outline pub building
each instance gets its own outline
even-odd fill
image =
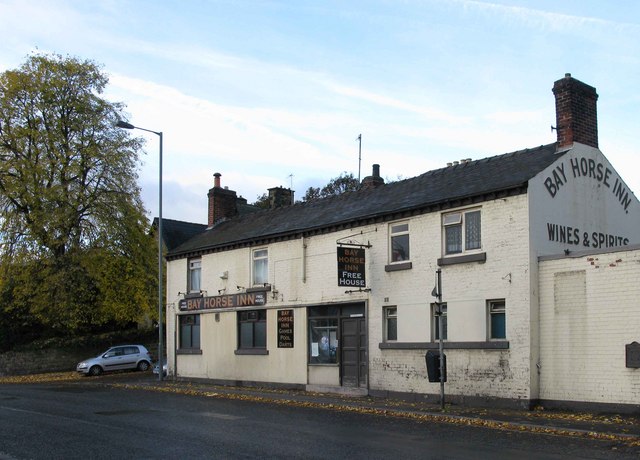
[[[478,160],[465,159],[409,179],[385,184],[377,164],[356,191],[305,203],[294,203],[293,191],[280,187],[269,189],[270,209],[257,210],[222,184],[219,172],[208,194],[208,228],[167,252],[167,347],[169,374],[178,379],[202,379],[221,384],[270,386],[377,396],[392,396],[437,402],[441,384],[428,380],[425,353],[437,350],[441,338],[447,360],[446,400],[450,403],[520,407],[587,404],[628,409],[640,402],[640,313],[638,284],[640,265],[640,203],[598,147],[596,89],[567,75],[554,83],[557,142]],[[441,270],[441,305],[435,306],[436,271]]]

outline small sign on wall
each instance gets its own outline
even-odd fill
[[[277,320],[278,342],[278,348],[294,348],[294,309],[288,309],[286,310],[278,310]]]
[[[625,345],[626,353],[626,368],[640,368],[640,343],[634,341],[630,344]]]

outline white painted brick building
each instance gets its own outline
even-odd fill
[[[637,407],[640,402],[640,368],[627,365],[627,346],[640,341],[640,248],[628,246],[611,252],[589,251],[558,257],[542,257],[540,263],[540,369],[541,389],[539,397],[541,401],[561,402],[567,405],[586,402],[608,405],[612,402]]]
[[[467,160],[409,179],[384,185],[377,164],[360,190],[313,202],[293,204],[293,192],[280,188],[269,190],[274,209],[254,212],[231,191],[221,186],[219,173],[209,194],[208,229],[167,253],[167,344],[170,373],[185,378],[202,378],[229,384],[264,384],[438,400],[441,383],[428,380],[425,352],[437,350],[441,331],[447,363],[446,400],[456,403],[517,405],[584,403],[637,405],[640,369],[616,367],[614,391],[601,366],[625,359],[625,345],[640,340],[638,295],[611,288],[621,276],[632,289],[640,266],[637,252],[621,248],[640,243],[640,203],[597,147],[596,90],[567,75],[555,83],[558,143],[474,161]],[[597,251],[604,264],[595,269],[588,259],[572,257],[585,251]],[[438,269],[441,274],[441,307],[432,294]],[[614,296],[619,317],[611,322],[612,311],[600,307]],[[442,332],[437,324],[439,307],[444,311]],[[621,260],[602,251],[622,251]],[[606,338],[624,331],[615,341]],[[561,253],[561,259],[546,260]]]

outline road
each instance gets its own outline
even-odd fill
[[[551,459],[584,458],[594,459],[637,458],[639,450],[620,448],[604,441],[581,439],[426,422],[368,414],[215,398],[193,395],[126,389],[88,383],[63,382],[42,384],[0,384],[0,459],[145,459],[170,458],[261,459],[274,458],[335,459],[519,459],[528,458]]]

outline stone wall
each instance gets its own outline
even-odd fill
[[[112,345],[97,346],[90,346],[78,348],[52,348],[40,350],[33,350],[11,351],[0,354],[0,377],[11,375],[24,375],[53,372],[75,371],[77,364],[81,361],[88,358],[96,356],[104,351]],[[138,341],[133,340],[129,343],[142,343],[151,353],[154,358],[157,356],[158,342]],[[115,346],[120,343],[114,343]]]
[[[0,353],[0,376],[34,374],[48,372],[74,371],[78,362],[89,357],[98,355],[102,351],[104,351],[104,347],[100,349],[87,349],[77,350],[55,349],[24,351],[12,351],[4,353]]]

